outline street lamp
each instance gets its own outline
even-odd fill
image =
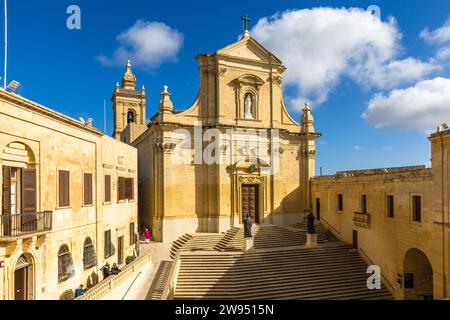
[[[12,92],[16,91],[20,86],[21,85],[18,81],[12,80],[7,87],[7,91],[8,90]]]

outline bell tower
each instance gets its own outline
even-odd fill
[[[136,90],[136,78],[132,71],[131,63],[129,59],[122,79],[121,86],[117,83],[111,99],[112,103],[114,119],[114,130],[113,137],[127,143],[131,143],[147,129],[146,122],[146,94],[144,86],[140,89]]]

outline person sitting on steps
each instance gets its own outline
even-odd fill
[[[117,265],[118,264],[114,263],[111,269],[111,274],[116,275],[120,273],[121,271]]]

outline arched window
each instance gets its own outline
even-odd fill
[[[68,246],[64,244],[60,248],[58,252],[58,281],[61,282],[65,281],[74,275],[75,271],[74,272],[74,267],[72,257],[70,252]]]
[[[135,121],[135,113],[131,110],[129,110],[127,114],[127,121],[128,125],[130,123],[134,123]]]
[[[97,265],[97,260],[95,252],[95,248],[92,242],[91,238],[87,237],[84,242],[83,251],[83,261],[84,269],[89,269]]]

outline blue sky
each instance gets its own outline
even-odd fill
[[[158,36],[172,35],[173,46],[166,48],[168,59],[161,55],[161,48],[150,48],[158,57],[149,60],[147,56],[140,59],[134,69],[140,87],[143,83],[148,93],[147,113],[149,117],[156,112],[162,86],[167,83],[176,109],[185,109],[194,101],[198,88],[198,68],[194,57],[201,52],[213,52],[235,41],[242,31],[241,16],[246,12],[251,18],[252,34],[272,51],[287,56],[283,61],[292,72],[287,77],[284,88],[288,109],[295,119],[299,120],[298,104],[306,95],[312,99],[316,130],[324,134],[318,143],[317,167],[323,167],[324,174],[340,170],[422,164],[429,163],[430,152],[426,132],[437,124],[450,120],[448,97],[442,94],[449,82],[436,80],[449,78],[448,51],[445,24],[450,14],[449,0],[383,1],[241,1],[145,1],[73,0],[9,1],[9,59],[8,80],[16,79],[23,84],[17,93],[73,117],[93,117],[95,126],[103,128],[103,100],[107,101],[107,115],[108,133],[112,131],[112,112],[109,100],[116,83],[121,77],[125,68],[114,57],[114,53],[122,44],[117,39],[119,34],[129,31],[139,19],[146,27],[157,21],[164,25],[168,34],[161,32]],[[326,30],[317,33],[317,42],[314,32],[302,34],[300,29],[287,30],[285,22],[297,19],[309,23],[312,31],[319,23],[313,19],[320,18],[327,22],[326,15],[334,12],[321,12],[317,7],[344,8],[335,15],[342,15],[344,21],[355,21],[355,33],[362,32],[360,15],[353,20],[345,18],[352,7],[365,9],[370,5],[379,5],[381,12],[382,32],[374,31],[379,24],[367,24],[368,37],[380,51],[394,48],[397,53],[373,60],[383,66],[368,66],[364,55],[350,58],[344,57],[360,49],[370,56],[372,42],[363,47],[356,36],[352,41],[353,32],[339,34],[331,39]],[[304,49],[309,40],[314,51],[311,59],[325,52],[330,60],[319,67],[330,64],[326,78],[297,77],[303,74],[316,74],[315,70],[304,69],[288,54]],[[81,7],[81,30],[67,30],[66,25],[66,9],[71,3]],[[414,65],[409,68],[402,64],[400,70],[408,74],[405,81],[396,79],[400,71],[389,75],[382,73],[398,62],[412,61]],[[413,104],[425,101],[424,110],[409,109],[408,97],[418,95]],[[293,43],[291,47],[277,45],[278,33]],[[288,9],[295,13],[308,8],[313,9],[298,17],[283,15]],[[361,117],[372,100],[374,111],[367,120]],[[345,60],[348,65],[337,71],[333,67],[335,53],[337,62]],[[272,17],[276,13],[280,14],[270,19],[268,25],[258,21],[265,17]],[[392,111],[396,103],[402,112]],[[99,55],[106,57],[107,63],[100,61]],[[413,74],[407,73],[415,67],[419,70]],[[350,42],[342,52],[342,43]],[[395,24],[390,24],[390,17],[395,17]],[[393,90],[404,90],[397,94],[392,95]],[[373,100],[378,93],[383,99]],[[335,75],[334,81],[329,79],[329,74]],[[429,99],[429,90],[435,95]]]

